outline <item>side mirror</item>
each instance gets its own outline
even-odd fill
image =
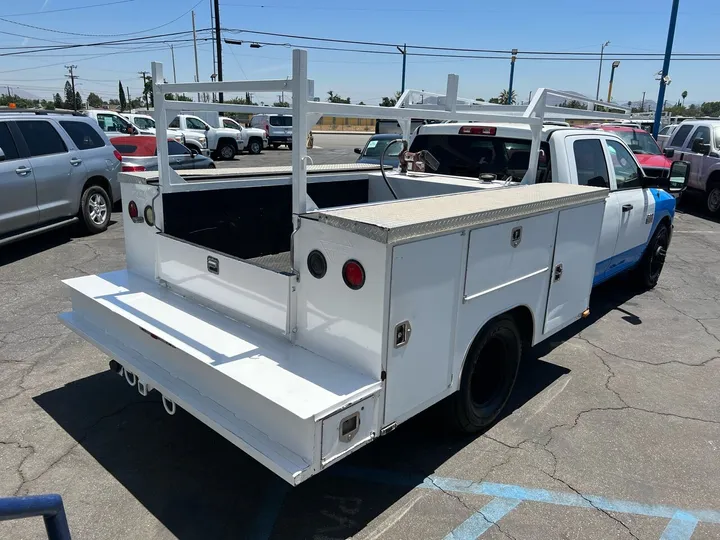
[[[205,130],[206,132],[210,130],[210,127],[207,125],[205,125]]]
[[[693,141],[691,149],[693,153],[697,153],[707,155],[710,151],[710,145],[705,143],[702,139],[698,138]]]
[[[193,148],[190,149],[191,157],[194,158],[198,155],[198,154],[197,150]]]
[[[359,148],[355,148],[354,151],[357,154],[361,154],[362,152],[363,151]]]
[[[673,158],[675,151],[674,149],[666,148],[665,150],[664,148],[664,153],[665,157],[669,158]]]
[[[669,184],[666,190],[672,193],[681,193],[687,187],[690,171],[690,163],[686,161],[674,161],[670,169],[669,176]]]
[[[136,131],[133,126],[129,125],[126,129],[126,132],[131,135],[135,134],[135,130]]]

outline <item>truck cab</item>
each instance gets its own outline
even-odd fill
[[[599,130],[565,128],[557,126],[543,126],[536,182],[558,182],[607,188],[610,192],[606,206],[597,254],[594,283],[596,285],[624,271],[638,268],[645,259],[653,258],[650,250],[657,250],[659,258],[669,245],[675,208],[675,198],[659,186],[668,186],[669,179],[648,177],[625,142],[613,133]],[[502,184],[521,182],[527,171],[530,157],[531,131],[527,126],[503,124],[436,124],[421,126],[415,131],[410,148],[411,153],[427,149],[440,163],[438,173],[478,178],[482,175],[493,175]],[[657,284],[662,265],[649,269],[650,261],[639,274],[646,286]],[[569,166],[568,174],[559,174],[560,167]],[[678,167],[672,178],[677,179],[683,175]]]
[[[205,147],[201,150],[207,150],[212,157],[217,160],[232,160],[238,152],[242,139],[241,135],[236,129],[214,128],[201,118],[197,116],[185,114],[179,114],[169,123],[169,127],[180,130],[185,136],[189,144],[193,140],[201,142],[205,140]]]

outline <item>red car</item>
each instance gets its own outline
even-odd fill
[[[646,131],[640,128],[617,125],[603,125],[598,128],[615,134],[621,138],[635,154],[639,163],[648,177],[657,177],[667,173],[672,165],[672,160],[666,157],[653,137]]]

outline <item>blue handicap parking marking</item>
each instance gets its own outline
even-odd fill
[[[478,538],[495,523],[511,512],[522,502],[530,502],[590,509],[594,508],[602,511],[662,518],[670,520],[659,540],[685,540],[690,539],[698,523],[706,523],[720,525],[720,512],[715,510],[692,510],[663,505],[656,505],[571,492],[564,492],[489,482],[476,482],[433,475],[425,478],[397,472],[341,466],[334,469],[334,474],[360,480],[402,486],[494,497],[490,502],[446,536],[444,540],[468,540]]]
[[[447,535],[444,540],[474,540],[480,536],[523,501],[512,499],[495,498],[476,513]]]
[[[690,539],[698,522],[697,518],[695,516],[683,511],[678,511],[676,513],[668,524],[659,540],[685,540]]]

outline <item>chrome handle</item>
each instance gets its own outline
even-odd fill
[[[30,173],[31,169],[25,166],[23,166],[16,168],[15,171],[18,175],[24,176]]]
[[[627,212],[633,209],[633,205],[631,204],[626,204],[622,206],[622,210],[623,212]]]
[[[73,166],[77,166],[81,164],[82,163],[82,159],[78,158],[72,158],[71,157],[70,162]]]

